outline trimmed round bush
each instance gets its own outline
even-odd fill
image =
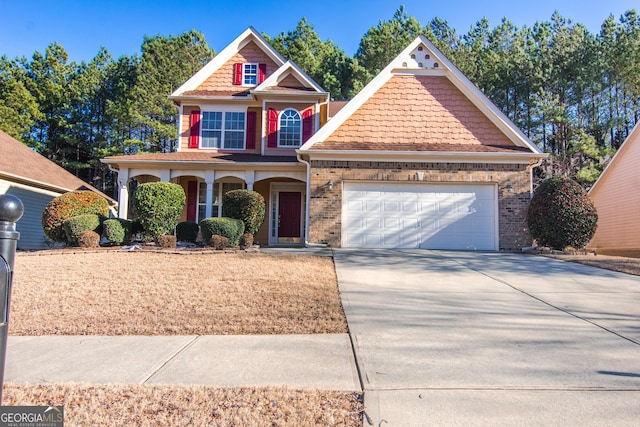
[[[576,248],[584,248],[591,239],[596,231],[598,218],[596,208],[584,189],[577,182],[565,177],[552,177],[542,182],[536,190],[529,206],[527,220],[530,232],[533,238],[537,240],[539,245],[548,246],[554,249],[562,250],[568,246]]]
[[[172,234],[184,207],[186,198],[183,188],[177,184],[166,182],[154,182],[141,184],[137,188],[134,195],[134,206],[141,224],[149,238],[154,239],[159,235],[168,234]]]
[[[263,196],[257,192],[250,190],[233,190],[226,193],[223,197],[223,216],[242,220],[245,226],[246,233],[255,234],[264,222],[266,211],[266,205]]]
[[[190,221],[184,221],[176,224],[176,237],[178,241],[196,243],[197,237],[198,237],[199,227],[198,223]]]
[[[254,238],[253,234],[247,233],[245,233],[241,236],[240,241],[240,246],[243,250],[252,246],[254,242]]]
[[[92,248],[99,247],[100,238],[99,234],[93,231],[89,230],[84,230],[78,234],[77,239],[77,243],[79,247],[86,248]]]
[[[129,242],[131,237],[132,222],[124,219],[108,219],[103,222],[102,227],[103,230],[102,235],[111,245],[121,245]]]
[[[105,217],[108,215],[108,204],[106,199],[91,191],[73,191],[61,195],[51,200],[45,208],[42,214],[41,220],[43,231],[48,238],[55,242],[69,243],[62,227],[63,222],[70,218],[81,215],[88,214],[92,214],[101,215]]]
[[[101,222],[101,217],[95,214],[87,214],[75,216],[64,221],[62,227],[66,236],[66,242],[70,245],[78,245],[78,238],[79,234],[85,231],[91,231],[96,232],[99,237]]]
[[[213,235],[209,240],[209,246],[210,246],[217,250],[222,250],[226,249],[229,245],[229,239],[226,237],[218,235]]]
[[[176,236],[172,235],[160,235],[156,237],[156,243],[159,247],[164,248],[175,248],[176,246]]]
[[[244,223],[240,220],[223,217],[221,218],[206,218],[200,222],[200,226],[203,242],[209,242],[213,235],[219,235],[228,238],[230,246],[238,246],[239,244],[240,238],[244,232]]]

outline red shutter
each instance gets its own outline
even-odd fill
[[[303,143],[307,141],[312,135],[314,126],[313,125],[314,118],[313,109],[310,108],[302,112],[302,139]]]
[[[189,181],[187,190],[187,221],[196,222],[197,205],[199,192],[198,191],[198,181]]]
[[[243,64],[241,63],[235,63],[234,66],[234,85],[242,85],[243,83],[242,79],[243,69]]]
[[[190,131],[189,148],[199,148],[200,132],[200,110],[193,110],[190,115]]]
[[[278,125],[278,112],[272,108],[268,108],[268,137],[267,146],[273,148],[277,147],[278,133],[277,135]]]
[[[261,63],[259,64],[258,75],[258,84],[260,84],[264,82],[266,78],[267,64],[265,63]]]
[[[256,135],[256,118],[257,116],[255,111],[248,111],[247,114],[246,140],[246,149],[255,149],[256,145],[255,143]]]

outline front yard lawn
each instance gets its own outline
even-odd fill
[[[252,253],[218,253],[182,255],[145,252],[120,252],[119,251],[77,252],[54,251],[43,254],[19,253],[16,258],[11,315],[9,329],[11,335],[141,335],[346,333],[347,327],[341,305],[333,263],[330,258]],[[101,385],[75,384],[22,384],[8,383],[4,386],[3,405],[64,405],[66,423],[78,426],[114,426],[199,425],[238,426],[242,425],[299,426],[333,425],[340,426],[361,426],[363,407],[359,393],[312,390],[292,390],[284,387],[218,388],[195,386],[123,384]]]
[[[307,390],[291,390],[279,387],[261,388],[240,388],[218,389],[199,386],[175,386],[54,384],[27,385],[5,384],[2,405],[64,405],[65,425],[76,426],[227,426],[337,426],[357,427],[362,426],[362,405],[359,393]]]
[[[273,255],[257,253],[217,253],[184,255],[143,252],[102,251],[82,253],[53,252],[43,255],[20,253],[16,256],[10,324],[10,335],[184,335],[344,333],[348,330],[341,305],[332,259],[326,257]]]

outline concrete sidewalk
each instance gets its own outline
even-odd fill
[[[318,389],[342,391],[361,391],[349,336],[345,334],[318,334],[310,335],[199,336],[75,336],[9,337],[4,381],[20,383],[73,382],[96,383],[179,384],[193,384],[218,387],[285,386],[295,389]]]

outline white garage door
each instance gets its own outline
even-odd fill
[[[497,250],[496,186],[492,184],[471,185],[467,184],[427,184],[421,183],[403,184],[381,183],[344,183],[342,213],[342,246],[354,248],[410,248],[476,250]]]

